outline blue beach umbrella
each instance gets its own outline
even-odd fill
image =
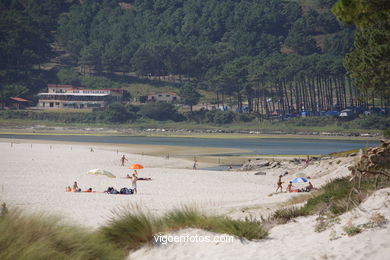
[[[304,178],[300,177],[297,177],[293,179],[292,182],[293,183],[301,183],[308,182],[308,180]]]

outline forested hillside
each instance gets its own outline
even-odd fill
[[[267,0],[140,0],[128,1],[106,0],[61,1],[51,0],[7,0],[1,2],[1,32],[0,53],[1,85],[3,96],[15,90],[15,85],[19,86],[19,92],[32,96],[47,83],[83,84],[92,87],[97,84],[87,84],[83,78],[119,74],[145,76],[163,79],[177,80],[179,89],[185,82],[196,91],[205,90],[216,94],[213,103],[234,105],[240,108],[244,106],[251,112],[266,114],[276,110],[284,114],[293,112],[338,110],[351,106],[373,104],[374,96],[379,97],[377,104],[388,105],[389,101],[380,91],[358,90],[355,85],[355,80],[350,78],[343,66],[343,57],[353,49],[354,26],[339,23],[329,9],[336,0],[306,1],[312,5],[306,6],[297,1]],[[49,63],[53,57],[63,55],[59,63]],[[102,80],[103,84],[113,84],[113,80]],[[127,83],[122,80],[120,86]]]

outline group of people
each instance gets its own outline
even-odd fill
[[[128,174],[127,174],[126,178],[131,179],[132,193],[130,194],[137,194],[137,181],[141,180],[146,181],[150,181],[153,179],[151,178],[142,178],[138,177],[138,173],[136,169],[132,175]],[[78,183],[75,181],[72,189],[69,185],[65,188],[67,192],[93,192],[92,189],[93,188],[90,188],[84,191],[82,191],[82,189],[78,187]],[[121,167],[125,165],[125,161],[129,161],[128,160],[125,155],[123,155],[120,160]],[[91,147],[91,152],[93,152],[93,151]]]
[[[73,188],[72,188],[69,186],[66,187],[66,192],[89,192],[93,192],[92,188],[88,188],[87,190],[83,191],[81,190],[83,189],[79,188],[77,182],[75,181],[73,185]]]
[[[285,192],[309,192],[315,189],[311,182],[309,181],[307,186],[303,187],[305,188],[297,189],[293,189],[293,184],[291,180],[288,185]],[[279,177],[277,183],[276,182],[277,187],[276,191],[277,193],[280,188],[280,192],[283,192],[283,188],[282,185],[284,182],[282,181],[282,177],[287,174],[289,173],[287,172],[283,175],[279,175]]]

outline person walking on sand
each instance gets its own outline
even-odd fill
[[[281,179],[282,179],[282,177],[284,176],[280,175],[277,183],[277,187],[276,191],[277,193],[280,187],[280,192],[284,191],[283,190],[282,187],[282,183],[283,183]]]
[[[121,162],[121,166],[124,166],[125,161],[128,161],[126,157],[124,156],[126,155],[123,155],[120,160]]]
[[[194,170],[198,169],[197,168],[197,160],[194,160],[193,169]]]
[[[132,187],[134,191],[134,194],[137,194],[137,183],[138,179],[136,175],[134,173],[132,176]]]

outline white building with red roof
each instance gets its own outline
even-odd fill
[[[79,109],[90,108],[102,108],[110,103],[115,102],[122,102],[125,95],[126,91],[122,89],[86,89],[86,88],[69,85],[48,84],[48,91],[45,93],[38,93],[39,101],[37,107],[42,109],[61,108],[75,108]]]

